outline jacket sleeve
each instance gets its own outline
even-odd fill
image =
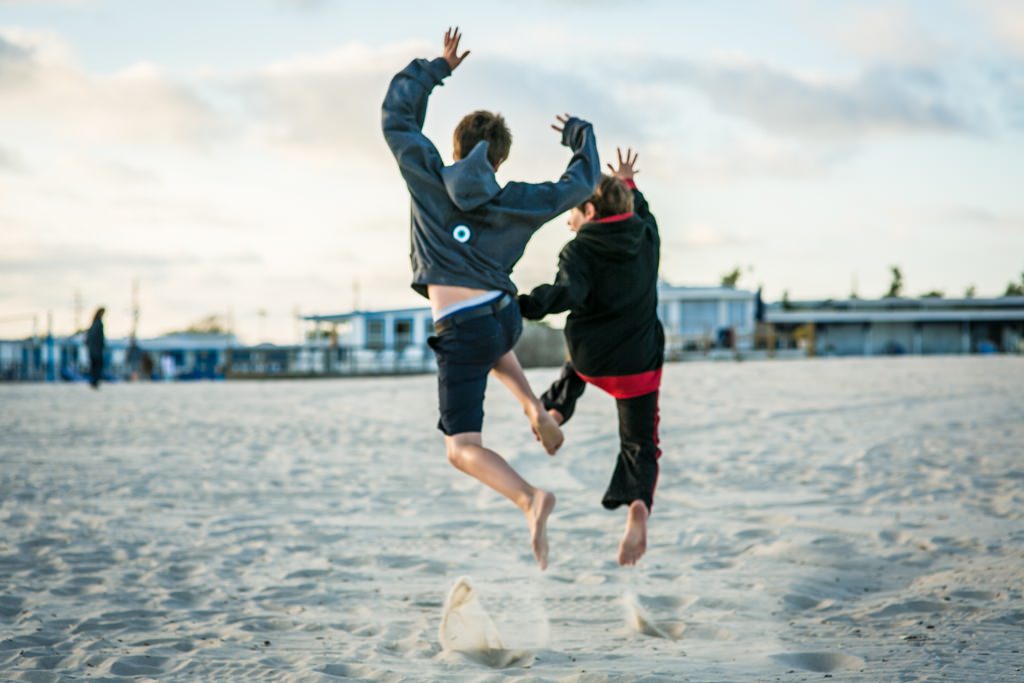
[[[431,61],[417,58],[392,79],[382,105],[382,127],[385,139],[395,158],[411,192],[416,193],[423,183],[441,184],[440,173],[443,162],[435,146],[422,132],[429,96],[432,90],[452,73],[445,58],[437,58]]]
[[[592,195],[600,178],[600,163],[592,124],[572,116],[565,125],[562,134],[562,144],[573,149],[573,155],[565,171],[558,181],[539,183],[510,182],[506,186],[506,192],[510,203],[536,215],[540,226],[560,214],[582,203]]]
[[[585,264],[570,242],[563,250],[559,258],[559,269],[553,284],[542,285],[534,288],[530,293],[518,296],[522,317],[538,321],[547,315],[574,309],[585,301],[589,288],[589,274]]]

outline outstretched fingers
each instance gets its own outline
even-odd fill
[[[449,27],[445,33],[444,38],[444,44],[443,57],[448,61],[449,65],[452,69],[456,68],[468,55],[470,51],[466,51],[460,55],[458,51],[462,35],[459,30],[458,26],[453,28]]]
[[[615,168],[610,162],[606,165],[613,175],[623,179],[627,179],[631,178],[639,172],[639,169],[635,168],[639,155],[630,148],[627,148],[624,155],[621,147],[616,148],[618,164],[618,168]]]
[[[551,124],[551,128],[558,132],[562,132],[565,126],[571,117],[572,114],[566,113],[563,115],[556,115],[556,119],[561,125],[561,127],[555,124]]]
[[[458,26],[454,27],[454,30],[451,26],[447,29],[444,38],[444,44],[445,48],[453,47],[453,50],[457,49],[461,36],[459,32]]]

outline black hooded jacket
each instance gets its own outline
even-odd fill
[[[553,284],[540,286],[519,298],[522,315],[529,319],[542,319],[545,315],[570,310],[564,333],[573,364],[580,374],[593,377],[621,376],[656,370],[663,364],[664,333],[657,315],[657,279],[660,255],[660,239],[656,222],[641,192],[634,188],[634,214],[586,223],[560,253],[558,274]]]
[[[91,357],[102,357],[105,346],[105,339],[104,328],[102,318],[95,318],[86,335],[86,346]]]

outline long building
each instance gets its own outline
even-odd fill
[[[800,338],[816,355],[947,354],[992,353],[1024,353],[1024,296],[979,299],[898,298],[779,302],[766,306],[764,320],[780,339]]]

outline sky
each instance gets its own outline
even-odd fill
[[[900,266],[908,296],[937,290],[956,298],[972,285],[979,296],[1001,294],[1024,270],[1024,3],[998,0],[894,0],[887,2],[585,0],[367,3],[336,0],[0,0],[0,338],[24,337],[51,317],[54,333],[69,334],[105,304],[107,336],[124,336],[131,330],[132,287],[137,282],[142,338],[182,329],[209,315],[222,316],[245,341],[297,342],[296,315],[424,305],[410,287],[408,194],[380,132],[380,104],[391,77],[414,58],[440,56],[445,28],[459,24],[470,56],[431,97],[425,130],[449,164],[451,131],[464,113],[483,108],[503,113],[514,135],[511,156],[498,173],[499,182],[555,180],[571,156],[548,125],[563,111],[593,122],[603,162],[614,161],[617,145],[640,151],[638,183],[658,220],[663,240],[661,276],[673,285],[710,286],[739,266],[741,288],[763,288],[765,300],[882,296],[890,284],[890,266]],[[519,288],[530,288],[553,278],[559,249],[571,237],[563,215],[539,230],[513,274]]]

